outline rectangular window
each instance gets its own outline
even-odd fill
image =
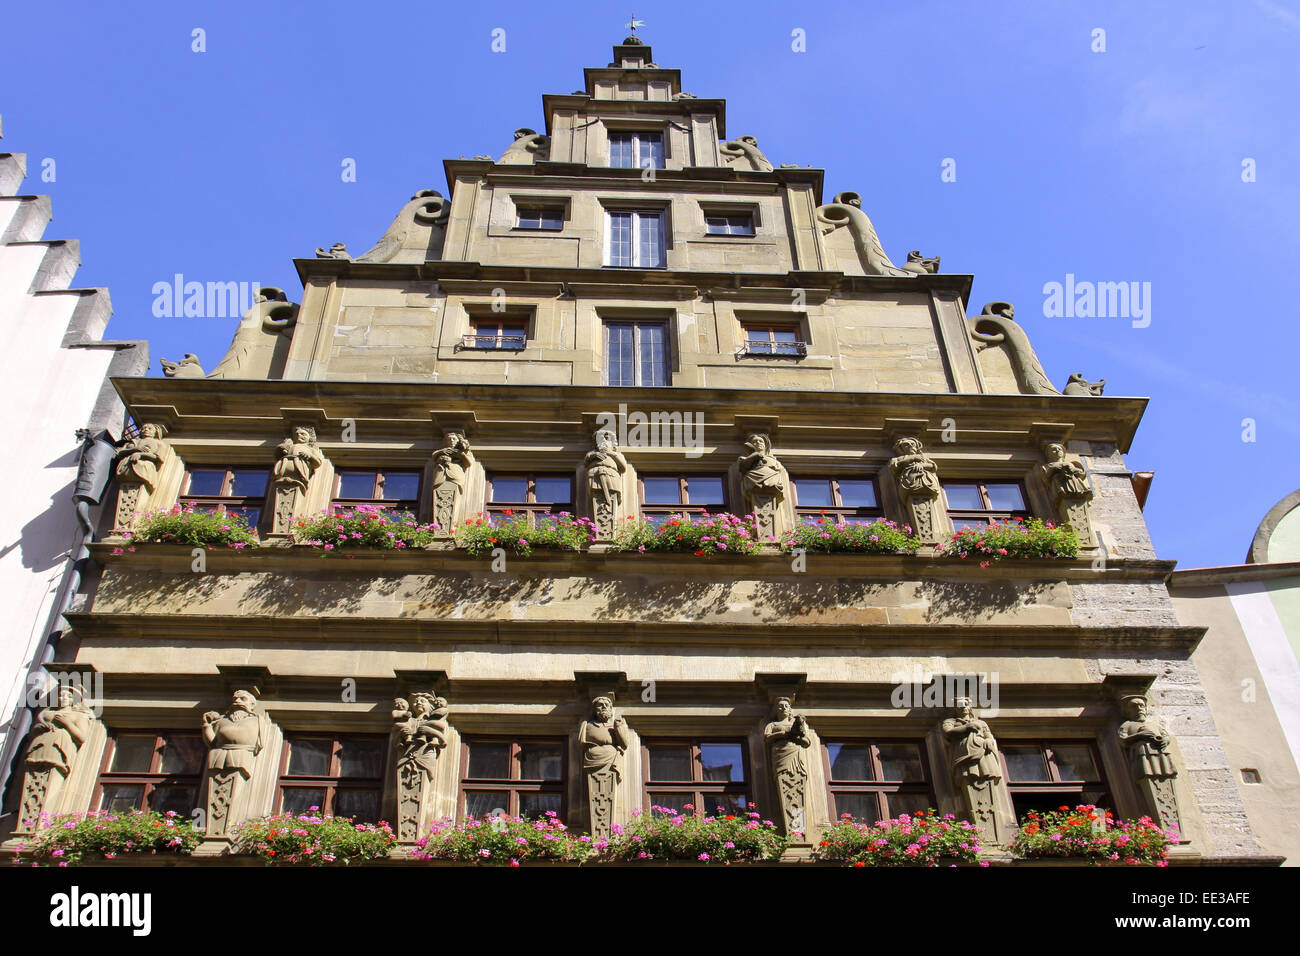
[[[668,740],[646,742],[641,750],[644,771],[643,800],[646,812],[693,813],[698,816],[719,814],[741,814],[749,808],[748,771],[744,744],[740,741]]]
[[[1018,482],[943,482],[943,488],[948,512],[956,530],[968,527],[983,527],[994,521],[1003,521],[1018,517],[1028,517],[1023,490]]]
[[[661,322],[606,323],[607,384],[614,386],[664,386],[669,384],[669,356],[666,324]]]
[[[755,236],[754,222],[752,214],[711,214],[705,216],[707,234],[716,235]]]
[[[164,813],[171,811],[188,818],[198,801],[207,748],[198,734],[165,732],[160,734],[148,733],[123,733],[114,735],[107,745],[93,807],[106,811],[149,810]]]
[[[741,324],[745,339],[744,353],[752,355],[790,356],[802,356],[807,354],[807,344],[799,339],[799,328],[791,324],[767,324],[746,322]]]
[[[1091,741],[1067,741],[1045,742],[1003,741],[999,743],[1008,786],[1018,821],[1031,811],[1055,811],[1061,806],[1073,807],[1080,804],[1091,804],[1106,809],[1113,809],[1095,746]]]
[[[517,228],[521,229],[542,230],[559,230],[563,229],[564,211],[563,207],[529,206],[522,206],[517,208]]]
[[[178,500],[182,507],[198,510],[242,514],[251,529],[257,528],[264,507],[271,471],[265,468],[233,466],[229,467],[196,466],[189,469],[183,481],[183,490]]]
[[[878,820],[896,818],[899,814],[925,810],[935,805],[922,744],[914,741],[898,741],[833,740],[823,743],[823,757],[828,784],[830,819],[838,820],[849,814],[856,821],[871,824]]]
[[[642,519],[659,526],[675,515],[706,512],[717,513],[726,512],[725,478],[720,475],[678,475],[666,476],[642,475],[639,479]]]
[[[538,819],[553,810],[562,821],[565,814],[565,788],[567,777],[566,742],[562,740],[467,738],[462,746],[461,785],[459,812],[461,817],[487,818],[502,815]]]
[[[631,268],[664,268],[664,213],[659,211],[611,210],[606,212],[607,224],[606,234],[607,242],[605,262],[607,266]]]
[[[573,495],[574,481],[572,475],[547,475],[541,474],[511,475],[491,474],[487,482],[487,512],[492,515],[528,514],[531,522],[537,514],[573,513]]]
[[[394,509],[416,513],[419,502],[421,473],[415,470],[342,469],[336,472],[335,490],[331,503],[333,510],[353,508],[359,505],[366,505],[380,509]]]
[[[373,823],[378,822],[388,737],[376,735],[334,737],[303,734],[286,736],[280,773],[277,812],[300,814],[309,812],[311,807],[317,807],[322,816],[350,817],[356,822]]]
[[[506,318],[502,319],[473,319],[470,324],[471,332],[463,337],[461,345],[462,349],[495,350],[523,350],[527,344],[527,320],[522,318]]]
[[[610,166],[615,168],[656,169],[664,169],[664,145],[662,132],[610,132],[609,139]]]
[[[796,512],[803,524],[826,518],[838,523],[869,524],[883,516],[873,479],[858,479],[814,477],[800,477],[793,480]]]

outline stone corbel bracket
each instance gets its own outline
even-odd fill
[[[400,670],[394,669],[396,696],[406,698],[417,692],[429,692],[440,697],[448,697],[450,682],[447,672],[442,670]]]
[[[429,414],[436,432],[435,437],[444,438],[449,432],[462,432],[467,438],[473,437],[478,425],[477,415],[474,411],[452,410],[431,410]]]
[[[221,686],[226,698],[238,690],[250,691],[262,704],[264,696],[275,693],[275,681],[268,667],[253,665],[218,665],[217,669],[220,676]]]
[[[574,681],[578,696],[581,701],[588,703],[596,697],[604,696],[617,703],[620,696],[627,691],[629,683],[626,673],[621,671],[600,671],[596,672],[574,671]]]
[[[793,703],[799,692],[803,690],[807,682],[807,673],[764,673],[756,672],[754,676],[754,684],[757,695],[771,708],[779,698],[786,697]]]

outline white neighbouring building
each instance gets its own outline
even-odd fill
[[[78,241],[42,238],[52,215],[50,196],[21,194],[27,163],[25,154],[0,153],[0,331],[5,342],[0,354],[0,395],[9,423],[6,466],[0,473],[0,596],[0,787],[7,787],[14,753],[30,722],[27,701],[28,676],[50,657],[46,647],[51,631],[57,629],[67,583],[83,535],[72,503],[82,449],[78,428],[119,439],[125,421],[123,405],[109,382],[109,376],[137,376],[148,371],[148,350],[145,341],[108,342],[101,338],[112,311],[108,290],[69,287],[81,260]]]

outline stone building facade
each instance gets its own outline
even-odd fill
[[[80,746],[55,810],[136,805],[207,810],[208,853],[222,852],[232,821],[305,805],[393,821],[403,842],[439,816],[555,811],[576,828],[600,832],[652,806],[758,806],[807,840],[844,812],[868,819],[928,807],[974,817],[1000,842],[1028,809],[1085,801],[1179,825],[1178,860],[1260,857],[1191,656],[1202,630],[1178,623],[1124,461],[1147,401],[1106,395],[1078,375],[1060,390],[1049,380],[1007,302],[968,311],[972,276],[947,274],[919,252],[893,263],[855,192],[823,196],[823,170],[771,163],[752,137],[728,137],[724,100],[684,93],[678,71],[656,66],[649,46],[631,37],[572,94],[543,97],[544,134],[523,127],[501,156],[446,161],[447,194],[418,190],[372,249],[354,257],[341,242],[297,261],[302,302],[267,288],[211,375],[192,361],[161,377],[116,380],[147,441],[150,467],[122,483],[115,531],[95,549],[104,571],[73,614],[76,665],[104,674],[103,731]],[[615,551],[608,543],[625,520],[699,511],[753,513],[766,543],[805,521],[890,519],[919,529],[922,549],[906,556],[762,552],[729,556]],[[445,534],[424,549],[327,551],[292,541],[296,519],[357,502],[406,505]],[[472,557],[446,531],[506,510],[590,515],[600,539],[582,552]],[[1083,541],[1079,557],[982,563],[940,550],[955,528],[1029,515],[1073,524]],[[239,551],[125,543],[135,512],[181,504],[246,511],[264,546]],[[974,711],[926,693],[933,679],[974,699]]]

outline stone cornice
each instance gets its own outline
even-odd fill
[[[1115,442],[1126,453],[1149,400],[1142,398],[880,392],[820,392],[801,390],[674,388],[616,388],[605,386],[553,385],[445,384],[420,382],[354,382],[331,380],[219,380],[146,377],[111,379],[136,421],[156,421],[168,426],[174,440],[280,438],[284,408],[318,410],[322,429],[352,418],[370,442],[399,442],[415,450],[436,438],[427,426],[431,409],[477,412],[479,433],[489,440],[518,441],[519,424],[530,423],[530,434],[583,441],[584,416],[594,412],[616,412],[619,407],[704,414],[704,442],[729,441],[736,416],[753,414],[756,408],[780,418],[784,445],[838,447],[864,451],[885,448],[887,419],[905,418],[929,421],[929,429],[920,436],[936,454],[991,447],[1030,448],[1033,426],[1044,421],[1070,425],[1072,439]],[[941,442],[942,421],[949,416],[963,423],[960,444]]]
[[[1300,562],[1274,562],[1266,564],[1248,564],[1229,566],[1181,569],[1173,571],[1169,574],[1167,582],[1171,591],[1222,584],[1300,577]]]
[[[922,274],[910,278],[885,276],[853,276],[831,271],[793,271],[782,273],[738,272],[714,272],[656,269],[652,270],[628,269],[498,265],[459,260],[428,260],[422,263],[379,263],[327,258],[299,258],[292,260],[304,287],[311,280],[330,282],[340,279],[374,279],[437,282],[448,279],[503,283],[621,284],[631,297],[642,296],[648,288],[659,286],[690,286],[703,290],[732,289],[740,298],[748,288],[762,295],[773,289],[801,289],[868,294],[878,292],[954,292],[967,304],[974,276],[961,274]]]

